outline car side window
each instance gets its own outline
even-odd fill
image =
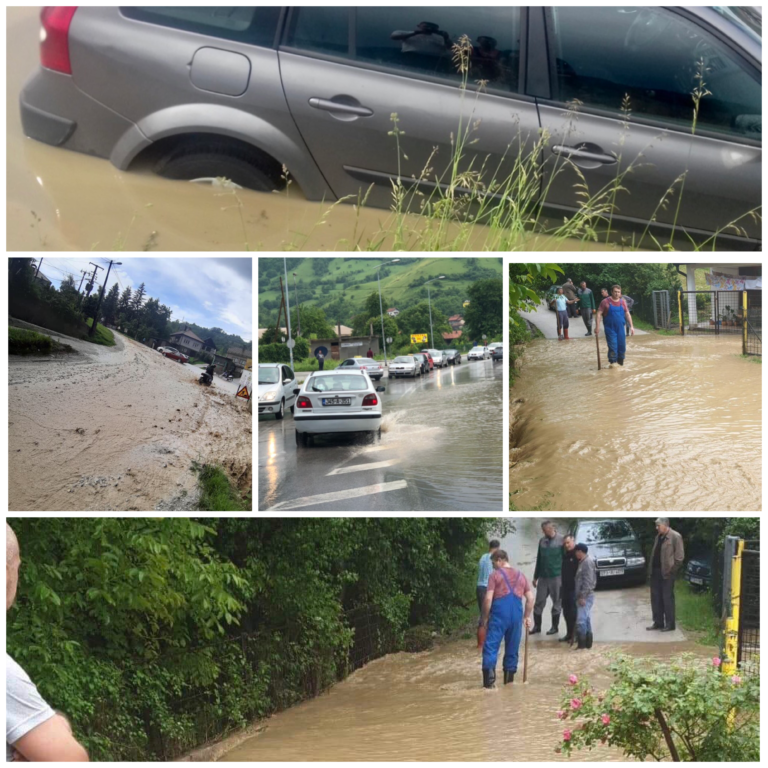
[[[288,379],[293,380],[294,376],[293,373],[289,367],[283,365],[282,370],[283,380]]]
[[[347,366],[347,367],[352,366],[354,365],[354,361],[350,359],[346,359],[348,360],[343,361],[341,365],[342,367]]]
[[[145,6],[143,7],[120,7],[121,14],[127,18],[196,33],[259,46],[270,47],[274,46],[281,7],[256,6]]]
[[[286,42],[290,46],[327,53],[382,67],[451,80],[460,84],[465,74],[469,83],[481,82],[487,87],[513,92],[519,91],[520,32],[521,22],[520,7],[415,7],[361,6],[354,9],[326,7],[303,7],[294,9]],[[463,64],[459,49],[464,49]]]
[[[619,114],[623,111],[688,131],[693,130],[694,104],[698,94],[699,107],[695,128],[738,137],[749,137],[760,140],[762,116],[761,85],[756,75],[722,43],[694,22],[666,9],[655,7],[560,6],[549,10],[553,89],[556,100]]]

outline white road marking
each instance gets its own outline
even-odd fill
[[[371,463],[359,464],[336,468],[325,475],[327,476],[343,474],[360,471],[376,469],[393,465],[399,462],[399,459],[393,459],[384,461]]]
[[[292,509],[298,507],[307,507],[319,504],[341,501],[346,499],[357,498],[378,493],[403,489],[408,486],[405,480],[392,481],[394,482],[380,483],[363,487],[350,489],[342,491],[319,494],[286,501],[270,507],[267,511],[277,511],[285,509]]]
[[[393,445],[383,445],[379,446],[367,447],[362,449],[358,455],[367,455],[368,453],[387,450],[392,450],[397,446]]]

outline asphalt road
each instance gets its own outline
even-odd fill
[[[503,365],[486,360],[438,369],[417,379],[384,379],[382,439],[378,441],[357,436],[329,436],[315,439],[314,447],[296,448],[294,423],[289,411],[281,422],[273,416],[259,416],[259,458],[258,509],[263,512],[288,510],[341,512],[358,511],[502,511],[503,422],[502,417]]]
[[[547,339],[558,340],[556,313],[548,309],[547,305],[543,301],[537,308],[529,312],[519,312],[520,316],[527,320],[538,328]],[[588,338],[594,343],[594,336],[586,337],[586,328],[581,317],[569,318],[569,332],[570,340],[578,340]],[[646,335],[646,331],[635,328],[635,335]],[[594,334],[595,320],[593,316],[592,328]]]

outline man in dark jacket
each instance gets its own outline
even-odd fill
[[[597,573],[595,559],[588,554],[588,546],[580,542],[575,548],[575,553],[579,563],[576,575],[575,584],[577,611],[576,628],[577,650],[592,648],[593,636],[591,621],[591,611],[594,604],[597,581]]]
[[[574,641],[574,632],[577,612],[575,582],[576,574],[579,562],[576,556],[575,547],[576,543],[572,535],[568,534],[563,538],[562,563],[562,586],[561,591],[562,609],[566,625],[566,635],[559,640],[563,642],[568,642],[571,646]]]
[[[578,291],[571,278],[568,278],[562,286],[563,292],[569,302],[575,302],[573,303],[568,303],[567,310],[568,317],[576,318],[578,311],[578,300],[579,298]]]
[[[554,524],[548,520],[541,525],[544,535],[539,542],[536,563],[532,585],[536,590],[536,598],[534,610],[534,625],[529,634],[536,634],[541,632],[542,617],[548,597],[552,599],[552,626],[546,634],[550,635],[557,634],[559,630],[559,621],[561,613],[561,582],[563,537],[557,533]]]
[[[651,557],[651,603],[653,624],[646,628],[650,631],[657,630],[668,632],[675,630],[675,607],[674,584],[676,576],[683,564],[685,556],[682,536],[671,528],[669,518],[658,518],[656,522],[657,536],[654,542]]]

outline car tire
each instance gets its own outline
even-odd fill
[[[380,442],[382,434],[381,431],[381,427],[379,427],[377,431],[377,438]]]
[[[295,412],[295,404],[291,406],[290,405],[290,409],[292,416]]]
[[[259,151],[246,145],[237,145],[210,137],[210,139],[199,139],[182,143],[172,148],[156,161],[153,171],[164,178],[189,181],[194,179],[223,177],[245,188],[265,192],[273,192],[281,187],[279,176],[275,177],[275,172],[271,165]]]
[[[278,412],[275,413],[276,420],[281,420],[284,418],[285,412],[285,401],[286,400],[282,399],[280,404],[280,408]]]

